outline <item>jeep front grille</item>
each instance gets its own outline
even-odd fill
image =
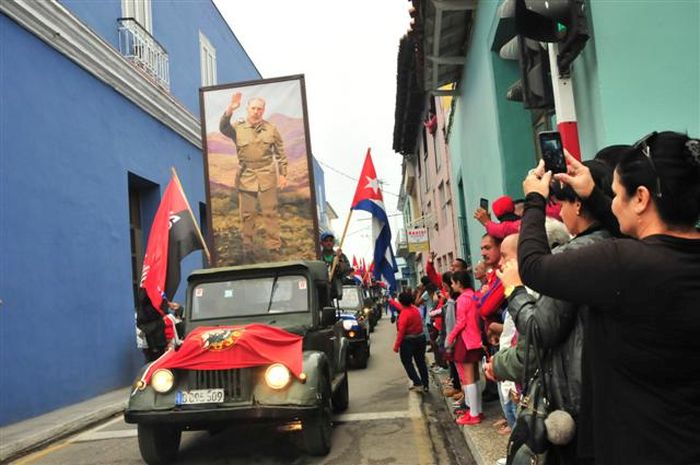
[[[243,378],[243,369],[230,369],[228,370],[195,370],[191,371],[190,383],[191,389],[213,389],[224,388],[225,401],[236,401],[243,400],[247,397],[245,392]]]

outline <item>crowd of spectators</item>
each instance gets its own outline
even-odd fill
[[[407,372],[421,392],[429,390],[425,350],[434,352],[433,369],[449,381],[442,394],[453,399],[456,422],[466,428],[484,421],[482,404],[494,390],[501,404],[503,417],[494,423],[496,433],[509,435],[508,463],[515,463],[516,455],[549,464],[700,464],[700,403],[696,402],[700,389],[700,232],[700,141],[677,132],[653,133],[633,145],[609,146],[584,164],[567,154],[568,172],[554,175],[545,171],[542,161],[523,181],[524,199],[516,201],[505,195],[491,204],[496,223],[483,207],[473,215],[486,229],[481,241],[481,260],[472,267],[458,258],[442,276],[435,271],[431,255],[418,289],[405,289],[392,305],[399,312],[396,346]],[[545,450],[534,450],[530,442],[533,426],[525,420],[523,400],[536,395],[533,386],[544,387],[547,399]],[[416,363],[421,376],[416,375],[412,363]],[[417,349],[413,340],[423,340]]]

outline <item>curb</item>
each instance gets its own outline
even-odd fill
[[[85,429],[108,418],[124,411],[128,397],[128,391],[121,389],[78,404],[72,405],[38,417],[0,428],[0,462],[4,463],[17,458],[39,448]]]
[[[484,434],[484,426],[479,434],[479,426],[473,427],[466,427],[458,426],[469,448],[473,458],[477,465],[495,465],[496,461],[493,455],[499,455],[499,457],[505,457],[507,443],[502,440],[503,437],[498,435],[495,431],[488,431]],[[484,410],[487,414],[488,421],[492,421],[493,415],[499,415],[501,411],[499,402],[485,404]],[[456,418],[453,413],[452,398],[442,397],[453,419]],[[432,375],[438,380],[442,389],[442,382],[447,376],[433,373]],[[481,436],[485,435],[492,440],[485,442],[483,437],[479,438],[480,434]]]

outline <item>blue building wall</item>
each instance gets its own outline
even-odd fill
[[[170,65],[171,79],[170,93],[186,106],[194,115],[199,115],[198,93],[191,91],[201,86],[199,59],[199,31],[203,32],[216,50],[219,84],[259,78],[259,73],[238,40],[223,19],[219,11],[210,0],[181,1],[173,0],[152,1],[152,35],[168,53]],[[95,3],[82,0],[61,0],[62,4],[85,22],[116,49],[119,50],[118,25],[117,19],[122,16],[121,0],[101,0],[97,9]]]
[[[130,384],[143,359],[135,344],[128,195],[130,173],[154,184],[143,203],[144,243],[161,194],[170,178],[170,167],[175,166],[195,215],[205,199],[201,150],[5,16],[0,14],[2,65],[0,119],[0,324],[0,426],[30,417]],[[260,78],[251,61],[239,67],[223,58],[227,55],[247,57],[210,2],[186,3],[187,13],[170,11],[169,16],[185,16],[195,32],[189,36],[195,45],[185,47],[183,36],[169,44],[171,81],[175,97],[184,102],[194,115],[198,115],[199,59],[198,29],[202,29],[217,48],[220,83]],[[121,16],[120,2],[91,2],[67,1],[62,4],[76,9],[95,31],[116,35],[116,18]],[[163,10],[178,10],[180,2],[153,2],[154,33],[169,41]],[[183,260],[182,276],[203,265],[200,251]],[[175,300],[182,300],[184,285]],[[176,28],[169,36],[179,36]]]
[[[324,172],[319,163],[313,156],[312,158],[312,162],[314,177],[316,202],[317,206],[317,212],[319,225],[319,229],[321,232],[330,230],[330,225],[327,220],[325,187],[325,177]]]

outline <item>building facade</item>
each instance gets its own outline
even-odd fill
[[[170,177],[170,168],[175,167],[194,214],[203,226],[206,212],[198,87],[262,77],[212,2],[152,2],[148,0],[117,0],[98,2],[64,1],[4,1],[0,3],[1,56],[0,155],[0,359],[4,372],[0,380],[0,425],[12,423],[130,384],[144,359],[135,344],[135,294],[151,222]],[[205,264],[199,251],[182,261],[182,275]],[[176,298],[182,302],[184,279]]]
[[[452,173],[451,181],[455,202],[460,245],[473,257],[478,257],[480,240],[485,228],[472,217],[481,197],[492,200],[504,194],[522,198],[521,180],[538,161],[537,135],[538,131],[556,129],[557,122],[553,109],[526,110],[521,102],[507,99],[511,86],[522,76],[518,62],[501,58],[501,31],[507,28],[509,0],[493,1],[462,0],[448,3],[414,0],[415,24],[408,36],[413,43],[414,56],[399,73],[397,92],[414,96],[404,99],[401,114],[400,148],[410,146],[420,133],[418,126],[428,110],[426,101],[415,97],[416,92],[424,97],[439,94],[440,85],[455,82],[454,103],[446,125]],[[696,136],[700,134],[700,44],[700,2],[653,2],[641,3],[599,0],[586,0],[585,11],[590,37],[583,50],[572,63],[571,74],[582,159],[590,159],[603,147],[615,144],[631,144],[653,130],[675,130]]]
[[[463,250],[459,246],[451,172],[451,163],[447,138],[447,128],[451,107],[450,87],[436,90],[434,94],[420,90],[420,73],[416,72],[418,62],[405,56],[414,54],[415,46],[414,38],[407,36],[402,39],[399,51],[398,65],[399,85],[397,92],[394,150],[403,155],[403,176],[398,208],[403,212],[405,229],[400,233],[397,245],[398,255],[406,258],[408,266],[414,277],[414,283],[423,275],[430,251],[435,254],[434,264],[439,273],[447,271],[454,259],[463,256]],[[413,228],[423,228],[427,230],[428,251],[414,252],[409,251],[407,236]],[[420,125],[410,121],[417,115],[421,116]],[[404,245],[402,238],[407,238]]]

